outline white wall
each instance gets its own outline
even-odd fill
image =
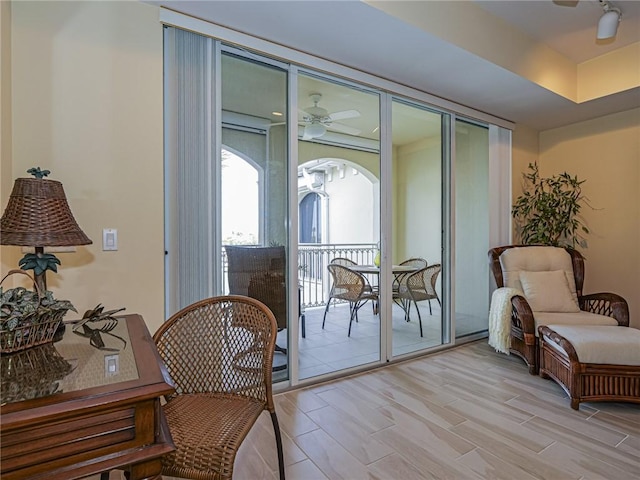
[[[376,198],[376,190],[373,183],[359,169],[346,165],[342,173],[335,168],[332,169],[331,180],[325,180],[325,191],[329,198],[328,203],[328,234],[327,243],[376,243],[380,237],[376,227],[379,223],[375,218],[380,216],[376,206],[380,202]]]

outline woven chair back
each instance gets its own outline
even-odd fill
[[[228,264],[228,276],[229,294],[234,295],[242,295],[254,298],[265,304],[274,313],[279,330],[287,328],[287,301],[286,278],[286,252],[284,246],[267,247],[225,246]]]
[[[352,302],[354,302],[360,299],[365,291],[366,281],[363,275],[339,264],[329,264],[328,268],[333,280],[333,297]]]
[[[423,268],[427,267],[428,263],[424,258],[415,257],[406,260],[400,263],[401,266],[411,266],[419,268]]]
[[[272,363],[277,329],[274,316],[266,306],[255,299],[239,296],[221,296],[203,300],[182,309],[165,322],[154,336],[158,351],[176,388],[175,396],[182,394],[207,393],[229,393],[254,398],[272,407]]]
[[[441,264],[434,264],[418,271],[408,276],[406,282],[406,288],[401,288],[401,294],[405,293],[409,293],[412,298],[418,301],[422,300],[437,299],[438,297],[436,290],[436,286],[437,278],[441,271]]]
[[[336,264],[349,267],[350,266],[358,265],[356,264],[358,263],[350,259],[341,257],[335,257],[337,258],[333,258],[330,262],[330,264]]]

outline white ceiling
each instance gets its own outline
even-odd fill
[[[622,17],[615,39],[596,40],[596,27],[603,10],[598,0],[515,0],[508,1],[486,0],[474,0],[478,6],[518,28],[533,38],[545,44],[576,63],[581,63],[617,49],[640,41],[640,0],[614,0],[610,3],[621,10]]]
[[[542,130],[553,128],[640,106],[640,87],[591,101],[577,104],[487,60],[402,21],[364,2],[352,0],[328,1],[215,1],[159,0],[148,2],[181,12],[391,80],[508,120]],[[624,12],[616,41],[595,43],[596,26],[602,10],[596,0],[564,1],[558,0],[512,1],[476,1],[475,4],[550,46],[575,62],[580,62],[640,40],[640,1],[623,1],[613,2]],[[326,98],[323,106],[331,111],[330,98]],[[437,8],[437,2],[428,2]]]

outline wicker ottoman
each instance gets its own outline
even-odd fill
[[[572,408],[578,410],[580,402],[591,401],[611,401],[640,403],[640,330],[632,328],[615,326],[582,326],[550,325],[539,327],[540,351],[540,375],[544,378],[551,378],[561,385],[570,397]]]

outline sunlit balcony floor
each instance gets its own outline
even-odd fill
[[[307,308],[305,312],[306,334],[305,338],[299,337],[299,376],[300,380],[378,361],[380,345],[379,335],[380,329],[378,315],[374,315],[371,304],[367,303],[358,311],[358,322],[352,322],[351,336],[347,336],[349,324],[349,309],[347,304],[332,305],[327,314],[325,328],[322,330],[324,307]],[[404,320],[404,312],[399,306],[394,304],[392,309],[393,319],[393,355],[398,356],[438,346],[442,343],[441,311],[437,302],[432,301],[433,314],[429,314],[429,306],[427,301],[419,303],[423,329],[423,337],[420,336],[418,316],[413,306],[409,323]],[[480,317],[475,318],[457,314],[456,318],[458,335],[479,332],[487,329],[487,320]],[[287,330],[278,335],[278,346],[286,346]],[[273,364],[281,364],[285,362],[285,356],[276,352]],[[274,372],[274,380],[287,376],[285,372]]]

